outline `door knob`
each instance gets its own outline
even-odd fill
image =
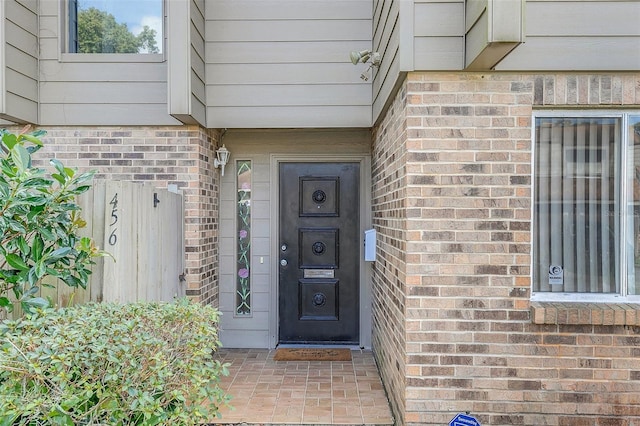
[[[286,259],[281,259],[280,263],[281,267],[282,265],[283,267],[288,265],[288,263]]]

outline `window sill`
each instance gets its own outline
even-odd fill
[[[532,323],[537,324],[578,325],[610,325],[633,326],[640,326],[640,304],[626,303],[566,302],[538,302],[532,301],[530,304]]]
[[[94,63],[159,63],[164,61],[165,59],[163,54],[134,54],[136,53],[126,54],[109,53],[97,54],[69,53],[62,53],[60,59],[61,62],[71,62]]]

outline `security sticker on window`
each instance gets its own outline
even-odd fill
[[[564,273],[562,266],[556,265],[551,265],[549,268],[549,285],[563,285]]]

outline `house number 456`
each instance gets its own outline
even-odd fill
[[[117,227],[116,225],[118,221],[117,209],[118,205],[118,193],[115,193],[109,204],[111,207],[110,222],[109,226],[111,231],[108,240],[109,245],[114,246],[117,241],[117,234],[116,236]]]

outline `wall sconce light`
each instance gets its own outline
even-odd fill
[[[373,67],[379,67],[381,60],[381,55],[377,52],[373,52],[369,50],[364,50],[360,51],[352,51],[350,54],[350,59],[353,65],[357,65],[359,63],[366,63],[370,60],[370,64],[366,71],[361,74],[360,78],[365,81],[368,81],[369,78],[368,73]]]
[[[216,157],[214,160],[214,168],[222,167],[221,168],[221,175],[224,176],[224,170],[230,156],[230,152],[226,149],[225,145],[223,143],[223,146],[216,150]]]

